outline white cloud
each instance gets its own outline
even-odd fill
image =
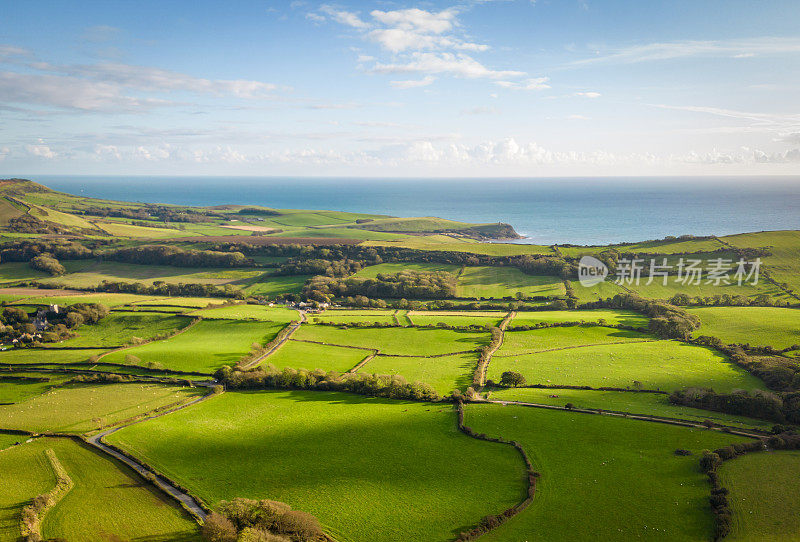
[[[468,55],[461,53],[424,53],[416,52],[411,55],[409,61],[405,63],[375,64],[371,71],[378,73],[417,73],[446,74],[466,78],[483,78],[498,79],[525,76],[524,72],[507,70],[493,70],[488,68]]]
[[[334,20],[342,24],[358,29],[365,29],[369,27],[369,25],[360,19],[358,15],[354,13],[342,10],[339,10],[331,6],[324,5],[319,9],[321,11],[329,16]]]
[[[567,119],[572,120],[590,120],[589,117],[583,116],[585,115],[576,114],[572,114],[567,117]]]
[[[752,121],[760,125],[791,126],[796,126],[800,125],[800,114],[784,114],[758,113],[734,110],[722,108],[702,106],[681,106],[662,104],[653,104],[654,107],[664,109],[685,111]]]
[[[606,63],[634,63],[692,57],[737,57],[762,56],[800,53],[800,38],[763,37],[750,39],[706,41],[692,40],[646,44],[617,49],[595,57],[572,62],[572,66]]]
[[[309,12],[305,14],[306,18],[316,23],[321,23],[326,21],[326,18],[324,16],[314,12]]]
[[[56,158],[58,155],[47,145],[41,140],[39,140],[39,143],[34,145],[25,145],[25,151],[31,156],[50,160]]]
[[[597,92],[589,91],[585,92],[577,92],[576,91],[575,96],[579,96],[589,98],[597,98],[601,96],[601,93]]]
[[[2,162],[10,153],[10,149],[7,147],[3,147],[1,148],[0,149],[0,162]]]
[[[425,33],[440,34],[452,30],[456,22],[456,11],[453,9],[444,10],[440,12],[436,13],[415,8],[391,11],[385,11],[375,10],[371,12],[371,16],[378,21],[389,27],[393,27]]]
[[[541,77],[537,78],[530,78],[521,82],[503,81],[497,81],[495,84],[502,87],[517,90],[544,90],[552,87],[548,84],[550,77]]]
[[[405,89],[423,87],[432,84],[436,79],[432,76],[427,76],[420,80],[407,80],[391,81],[390,84],[393,87],[399,89]]]

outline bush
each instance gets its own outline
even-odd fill
[[[238,533],[235,526],[229,519],[222,515],[217,513],[212,513],[206,519],[202,528],[202,535],[204,539],[210,542],[236,542]]]
[[[521,374],[517,372],[511,371],[506,371],[502,373],[501,378],[500,384],[504,386],[512,387],[516,387],[525,385],[526,381],[525,377]]]
[[[59,261],[51,255],[46,253],[35,257],[30,260],[29,264],[32,269],[38,270],[49,273],[52,276],[60,276],[65,274],[66,270],[63,265],[61,265]]]
[[[277,501],[236,498],[230,501],[221,501],[218,511],[211,514],[203,528],[203,535],[206,540],[217,542],[241,541],[250,542],[309,542],[324,539],[324,533],[317,519],[306,512],[291,510],[291,506]]]

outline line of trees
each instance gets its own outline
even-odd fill
[[[95,257],[94,252],[88,248],[80,244],[69,241],[32,241],[27,240],[3,244],[0,250],[0,261],[7,262],[27,262],[42,254],[48,254],[60,260],[66,260],[89,259]]]
[[[50,254],[46,253],[39,254],[41,255],[36,256],[30,260],[29,265],[32,269],[42,271],[54,276],[60,276],[66,273],[65,267],[54,257]]]
[[[149,286],[139,282],[132,283],[122,282],[111,282],[103,280],[99,285],[88,289],[90,291],[116,293],[130,293],[146,295],[167,296],[202,297],[212,297],[244,299],[245,295],[242,291],[229,284],[218,286],[211,284],[181,283],[176,284],[166,283],[162,281],[155,281]],[[40,284],[39,287],[63,288],[63,285],[44,285]]]
[[[226,366],[215,372],[215,377],[229,389],[284,389],[338,391],[370,396],[421,401],[437,401],[441,399],[437,392],[428,385],[421,382],[410,383],[401,375],[382,375],[358,373],[340,373],[329,371],[286,368],[279,370],[272,366],[243,371]]]
[[[669,400],[672,404],[737,415],[742,415],[774,422],[778,424],[791,423],[800,424],[800,392],[772,392],[756,390],[751,393],[743,390],[739,390],[729,393],[717,393],[710,389],[696,388],[688,388],[675,391],[669,396]]]
[[[403,271],[395,274],[379,274],[375,279],[353,277],[342,279],[324,276],[313,277],[304,287],[303,294],[306,298],[318,301],[329,301],[334,297],[354,296],[400,298],[433,299],[451,298],[455,296],[457,285],[457,279],[453,274],[441,271],[434,272]]]
[[[578,308],[585,309],[608,308],[631,310],[645,315],[650,318],[648,327],[650,332],[662,338],[674,338],[688,340],[694,330],[700,327],[700,320],[696,315],[690,314],[682,308],[666,303],[642,298],[633,294],[618,294],[611,298],[583,304]]]
[[[255,262],[240,252],[225,252],[206,250],[190,250],[168,245],[145,245],[141,246],[119,249],[104,254],[105,259],[133,264],[152,265],[167,265],[179,267],[217,267],[222,268],[245,267],[255,267]]]

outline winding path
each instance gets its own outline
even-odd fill
[[[152,480],[156,487],[174,499],[180,502],[188,512],[201,522],[205,521],[208,514],[198,501],[186,492],[159,476],[153,477],[153,472],[145,466],[132,458],[103,443],[103,438],[125,427],[163,416],[202,402],[217,394],[209,393],[183,404],[172,409],[139,419],[133,422],[106,430],[86,439],[86,442],[104,453],[113,457],[125,464],[146,479]],[[214,382],[195,382],[195,385],[212,386]]]

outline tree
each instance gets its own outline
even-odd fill
[[[526,383],[526,379],[523,375],[517,372],[511,371],[506,371],[502,373],[500,382],[502,386],[515,387],[522,386]]]
[[[237,538],[237,530],[233,523],[225,517],[217,513],[212,513],[206,519],[202,529],[202,534],[205,540],[212,542],[236,542]]]

